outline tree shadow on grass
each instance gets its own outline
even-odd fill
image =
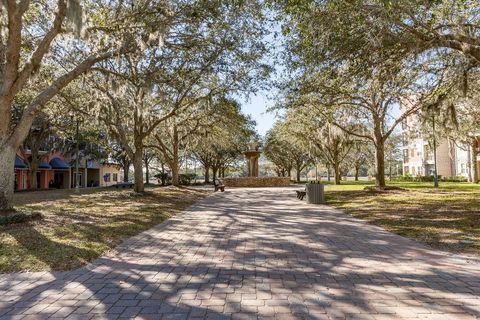
[[[15,270],[22,269],[21,262],[17,255],[22,254],[22,258],[28,257],[49,268],[53,268],[59,270],[63,270],[71,268],[71,266],[80,266],[84,265],[93,259],[98,256],[98,252],[92,249],[83,248],[76,246],[54,241],[49,238],[40,232],[34,226],[22,227],[21,232],[6,232],[6,235],[12,236],[18,244],[8,253],[10,259],[18,261],[18,265],[10,265],[5,267]],[[5,247],[5,252],[10,251]]]
[[[175,189],[158,192],[148,191],[145,195],[133,196],[129,193],[119,198],[119,192],[104,192],[93,199],[80,197],[74,204],[66,201],[64,206],[58,205],[50,211],[43,221],[32,224],[23,224],[13,225],[2,228],[5,236],[13,245],[6,246],[0,250],[4,255],[4,264],[1,271],[31,269],[69,270],[84,265],[106,251],[121,243],[123,239],[136,234],[162,222],[189,205],[203,192],[193,191],[185,197],[179,197],[185,192]],[[94,205],[98,212],[89,212],[89,206],[94,200],[106,205],[103,210],[98,211],[98,203]],[[114,214],[110,210],[115,210],[120,205],[124,206]],[[132,210],[125,210],[126,206],[131,206]],[[39,261],[39,265],[35,266],[35,261]],[[80,212],[75,208],[83,208]],[[18,260],[17,264],[11,262]]]

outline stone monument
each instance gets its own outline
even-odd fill
[[[258,143],[252,140],[249,144],[249,148],[248,150],[244,152],[244,154],[247,160],[248,176],[249,177],[258,177],[259,175],[259,167],[258,163],[261,152],[258,149]]]
[[[256,187],[285,187],[290,185],[290,177],[270,177],[272,176],[259,177],[259,159],[261,152],[258,147],[259,142],[253,140],[249,143],[248,150],[243,153],[247,160],[248,176],[244,177],[230,177],[222,178],[223,184],[228,187],[245,187],[249,188]]]

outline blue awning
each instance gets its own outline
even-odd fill
[[[63,170],[68,169],[66,170],[70,169],[70,166],[63,160],[59,158],[52,158],[54,159],[50,160],[49,165],[50,165],[52,169],[58,169]]]
[[[16,154],[15,163],[14,167],[17,169],[26,169],[28,168],[24,161],[17,155]]]
[[[51,169],[51,167],[47,162],[43,161],[39,161],[38,164],[38,169]]]

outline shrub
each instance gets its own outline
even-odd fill
[[[414,176],[406,175],[404,176],[398,176],[393,178],[394,181],[403,182],[432,182],[434,181],[434,177],[433,175],[425,176]],[[442,175],[438,175],[438,180],[442,179]],[[445,181],[447,180],[442,180]]]
[[[392,178],[393,181],[404,182],[433,182],[435,177],[431,176],[411,176],[407,174],[403,176],[396,176]],[[445,177],[438,175],[438,179],[445,182],[467,182],[467,178],[463,176],[459,176]]]
[[[392,177],[393,182],[394,181],[403,182],[411,182],[413,181],[413,177],[407,174],[403,176],[398,176]]]
[[[440,180],[447,182],[467,182],[467,178],[463,176],[454,176],[450,177],[442,177],[442,179]]]
[[[169,173],[159,173],[154,176],[154,177],[158,179],[161,183],[162,186],[166,185],[170,182],[171,178],[168,174]]]
[[[182,185],[190,185],[193,179],[194,180],[196,178],[196,174],[192,173],[188,173],[190,174],[179,174],[179,184]]]

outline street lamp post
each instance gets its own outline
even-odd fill
[[[77,116],[76,118],[76,152],[75,171],[75,192],[79,192],[80,185],[79,180],[79,173],[78,175],[79,169],[79,121]]]
[[[438,176],[437,169],[437,165],[436,146],[436,139],[435,120],[435,115],[433,112],[432,116],[433,134],[433,144],[434,162],[434,187],[437,188],[439,187]]]

